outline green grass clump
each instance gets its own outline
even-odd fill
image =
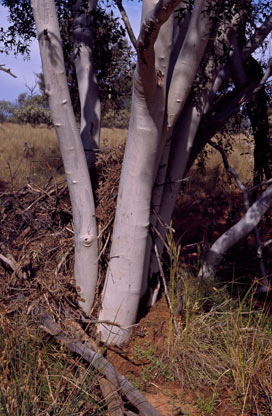
[[[55,343],[53,339],[37,327],[37,323],[31,322],[30,318],[24,315],[15,315],[12,323],[6,318],[4,314],[0,314],[0,371],[1,375],[0,398],[0,414],[5,416],[54,415],[60,416],[86,414],[87,411],[103,415],[105,410],[104,402],[97,386],[99,377],[92,368],[87,366],[77,357],[68,352],[65,347]]]
[[[169,251],[170,293],[172,308],[177,311],[176,320],[179,326],[178,334],[174,335],[170,330],[168,343],[170,366],[176,369],[176,376],[180,381],[183,388],[201,392],[203,388],[213,392],[213,397],[219,397],[222,392],[227,390],[232,392],[238,407],[243,415],[246,410],[254,411],[260,414],[268,415],[272,408],[272,317],[266,302],[257,308],[254,296],[254,286],[249,287],[247,292],[239,290],[234,290],[235,282],[226,284],[203,280],[181,268],[177,260],[180,252],[178,245],[174,241],[173,236],[170,232],[168,240]],[[206,407],[211,409],[206,414],[215,413],[214,401],[209,401],[202,399],[202,408]],[[172,328],[172,321],[168,326]]]
[[[204,386],[212,388],[214,392],[220,393],[225,389],[232,389],[242,411],[247,409],[261,411],[272,408],[272,317],[263,310],[255,310],[252,288],[243,299],[235,299],[229,293],[226,286],[222,287],[210,286],[210,296],[207,287],[196,278],[186,275],[181,275],[182,283],[182,300],[183,309],[181,313],[180,331],[172,343],[171,361],[177,369],[177,374],[184,387],[200,389]]]

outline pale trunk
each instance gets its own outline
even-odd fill
[[[96,4],[96,0],[88,0],[88,6],[87,10],[81,8],[82,4],[82,0],[77,0],[74,8],[75,18],[73,31],[74,47],[75,63],[80,101],[81,111],[81,116],[80,133],[89,169],[94,167],[96,157],[94,152],[99,148],[100,138],[100,129],[101,109],[97,81],[94,69],[93,52],[93,45],[92,18],[87,14],[95,10]]]
[[[177,2],[159,2],[158,6],[143,24],[139,39],[138,62],[134,76],[134,83],[130,123],[119,188],[110,259],[102,302],[102,309],[99,319],[114,321],[123,327],[99,325],[103,341],[119,345],[128,340],[131,333],[132,326],[135,322],[140,298],[146,246],[149,229],[151,196],[157,162],[157,155],[160,142],[165,110],[165,90],[162,77],[158,77],[155,61],[154,44],[157,38],[159,28],[169,17]],[[167,42],[162,42],[161,48],[157,47],[156,51],[162,68],[167,68],[169,60],[169,47],[172,37],[171,31]],[[163,9],[163,3],[170,5],[171,9]],[[157,26],[149,25],[155,21]],[[161,12],[163,19],[159,18]]]
[[[49,103],[58,138],[67,180],[73,213],[75,240],[75,280],[81,291],[82,300],[80,303],[83,309],[87,313],[92,305],[94,297],[97,275],[97,255],[98,257],[95,211],[92,189],[88,170],[84,153],[72,107],[66,77],[62,47],[54,0],[31,0],[37,29],[46,91],[49,98]]]
[[[230,47],[233,34],[242,17],[238,14],[235,14],[232,19],[232,23],[227,25],[223,22],[219,27],[218,34],[212,45],[213,52],[206,64],[205,68],[205,72],[208,78],[204,91],[196,98],[189,97],[183,110],[175,126],[168,149],[165,148],[164,154],[169,153],[169,149],[171,144],[170,157],[163,164],[164,170],[168,169],[164,176],[164,180],[160,180],[161,186],[158,188],[162,193],[160,208],[158,214],[164,224],[169,224],[175,205],[181,182],[184,177],[186,167],[193,145],[196,134],[203,116],[209,109],[216,93],[221,86],[222,76],[220,69],[221,56],[224,56],[226,46]],[[153,253],[150,262],[150,276],[158,272],[158,265],[155,253]],[[155,242],[160,256],[163,250],[163,243],[162,239],[156,236]],[[165,239],[167,229],[158,223],[157,227],[160,235]],[[204,18],[202,29],[203,32],[202,37],[207,29]],[[193,104],[197,98],[197,105]],[[227,71],[225,67],[223,74]],[[156,206],[159,205],[157,201]]]
[[[156,183],[152,198],[152,206],[157,213],[162,219],[164,223],[168,225],[174,208],[177,192],[180,186],[180,179],[182,178],[200,119],[200,111],[193,106],[193,102],[188,97],[202,58],[208,43],[213,24],[206,12],[209,1],[198,1],[195,5],[185,38],[177,58],[174,61],[175,66],[172,73],[170,84],[168,99],[168,127],[165,132],[166,136],[166,145],[161,158],[160,167],[158,171]],[[142,293],[147,286],[146,282],[147,276],[147,266],[150,260],[149,277],[158,272],[158,263],[154,251],[150,258],[150,248],[146,255],[146,265],[145,278]],[[162,254],[164,244],[162,239],[165,239],[166,229],[161,225],[158,222],[156,226],[162,238],[155,235],[155,239],[159,254]],[[171,174],[166,174],[169,165],[171,168]],[[171,155],[169,161],[169,153],[171,148]],[[156,217],[153,224],[156,225]],[[170,180],[170,184],[166,183]]]
[[[265,214],[272,204],[272,186],[270,186],[252,206],[247,211],[240,221],[219,237],[205,255],[204,261],[199,273],[199,276],[205,278],[214,278],[216,267],[219,265],[227,251],[232,247],[240,240],[248,235],[257,225],[261,219],[261,217]]]

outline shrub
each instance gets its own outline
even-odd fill
[[[13,114],[14,114],[15,121],[19,123],[29,123],[34,126],[42,124],[46,124],[48,126],[52,126],[53,124],[50,109],[39,106],[34,103],[29,103],[24,106],[24,107],[15,109]]]
[[[1,100],[0,103],[0,123],[2,123],[6,121],[11,119],[13,114],[14,106],[11,102],[5,100]]]
[[[102,126],[106,128],[128,128],[129,123],[130,111],[127,109],[122,109],[118,111],[114,111],[110,109],[106,112],[102,118]]]

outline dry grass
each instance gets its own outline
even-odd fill
[[[179,270],[178,248],[173,245],[173,265],[170,296],[173,305],[180,303],[180,294],[182,294],[180,332],[177,337],[171,331],[166,348],[169,358],[169,365],[174,369],[180,385],[195,391],[201,390],[204,386],[211,389],[218,398],[225,389],[230,389],[233,401],[244,415],[249,408],[254,414],[270,415],[272,404],[272,348],[271,317],[263,310],[255,310],[251,294],[242,299],[234,300],[225,287],[208,286]],[[67,211],[67,207],[61,208],[52,200],[50,206],[44,205],[40,212],[35,205],[29,215],[44,224],[44,233],[51,233],[52,244],[48,244],[48,237],[36,228],[40,239],[34,242],[28,267],[35,272],[35,265],[39,271],[38,277],[29,273],[20,287],[14,284],[8,286],[14,308],[10,311],[6,310],[6,296],[3,290],[0,312],[0,370],[3,374],[0,390],[0,413],[11,415],[36,415],[97,414],[106,414],[96,386],[96,378],[90,370],[39,330],[28,315],[22,311],[16,312],[20,304],[27,308],[25,288],[30,292],[29,298],[40,289],[43,299],[48,290],[51,299],[56,297],[58,281],[62,281],[65,289],[68,277],[60,272],[57,281],[54,274],[60,253],[59,246],[68,251],[71,244],[69,231],[65,230],[63,213]],[[61,162],[54,130],[6,124],[0,132],[0,179],[13,182],[14,187],[22,186],[29,179],[42,185],[51,176],[58,177],[64,175],[58,168]],[[203,192],[210,188],[211,193],[218,184],[220,193],[230,190],[228,177],[224,175],[220,156],[212,149],[206,167],[207,176],[191,173],[191,186],[198,182],[198,189]],[[252,158],[248,154],[240,155],[252,150],[251,145],[243,144],[243,136],[236,140],[235,149],[229,157],[230,164],[237,170],[244,182],[252,179]],[[102,129],[102,146],[109,147],[125,142],[126,130]],[[19,262],[26,256],[26,243],[22,236],[21,247],[17,241],[8,245]],[[105,151],[103,178],[108,181],[116,165],[108,159]],[[25,226],[19,230],[23,223],[18,214],[15,226],[8,229],[20,235],[31,220],[25,217]],[[35,151],[30,157],[24,157],[23,146],[25,140]],[[45,223],[45,211],[54,222]],[[57,234],[66,231],[65,241]],[[54,215],[60,217],[57,229]],[[3,273],[10,275],[10,271],[3,269]],[[106,197],[102,192],[100,199]],[[66,272],[70,275],[68,264]],[[9,234],[11,241],[16,240]],[[51,275],[51,281],[45,277]],[[14,204],[19,202],[14,197]]]
[[[4,130],[0,130],[0,179],[5,181],[15,188],[21,187],[29,181],[43,185],[51,176],[58,176],[63,174],[61,157],[58,148],[55,130],[44,127],[38,127],[34,128],[29,125],[19,125],[6,123],[3,126]],[[25,143],[27,143],[28,151],[27,151]]]
[[[117,147],[121,144],[125,143],[127,135],[127,130],[125,129],[111,128],[113,129],[107,128],[102,128],[101,131],[101,145],[102,149],[105,148]]]
[[[182,385],[190,388],[194,391],[210,387],[216,396],[220,397],[223,391],[228,389],[233,392],[232,400],[240,408],[243,416],[249,410],[258,414],[266,415],[272,407],[272,389],[271,385],[272,375],[272,337],[271,328],[272,318],[262,310],[255,310],[249,298],[244,301],[233,300],[224,288],[211,295],[209,311],[204,312],[202,308],[208,299],[207,294],[203,295],[203,288],[191,277],[186,289],[183,293],[184,298],[190,296],[186,306],[190,309],[182,311],[190,317],[187,323],[183,321],[180,333],[173,345],[172,357]]]
[[[78,357],[74,356],[61,346],[55,344],[52,338],[39,329],[37,323],[23,312],[17,312],[13,315],[13,319],[7,319],[4,312],[0,311],[0,362],[1,375],[0,398],[0,414],[8,416],[24,416],[35,415],[39,416],[54,415],[77,415],[94,414],[101,415],[105,414],[105,406],[98,387],[99,376]]]
[[[5,182],[14,187],[15,189],[24,185],[29,181],[42,185],[47,182],[50,177],[64,178],[61,156],[59,151],[56,134],[54,129],[45,127],[36,127],[34,128],[30,125],[21,125],[9,123],[4,123],[0,131],[0,181]],[[195,177],[193,181],[198,181],[202,187],[214,189],[216,185],[223,187],[229,183],[229,177],[225,172],[222,163],[221,156],[207,144],[206,148],[208,155],[205,165],[206,176],[195,173],[195,168],[192,169],[189,175]],[[253,165],[253,153],[252,144],[241,134],[233,137],[231,142],[234,150],[229,154],[229,162],[231,166],[235,168],[245,183],[251,180]],[[108,148],[115,147],[125,142],[127,134],[127,129],[107,128],[101,128],[101,148]],[[30,150],[29,152],[25,152],[25,142]]]
[[[198,173],[200,169],[196,167],[199,163],[200,159],[197,159],[188,176],[192,178],[190,182],[199,182],[200,188],[205,189],[206,193],[211,193],[215,190],[226,190],[227,187],[230,192],[237,187],[233,179],[231,180],[229,175],[225,170],[220,153],[208,144],[204,148],[205,157],[202,175]],[[216,137],[212,140],[216,142],[218,141],[225,151],[227,156],[230,167],[234,168],[244,184],[248,184],[252,182],[254,160],[253,155],[254,147],[252,138],[241,133],[228,138],[228,141],[219,136],[219,138]],[[199,166],[203,166],[201,162]]]
[[[63,179],[64,175],[61,156],[59,150],[56,134],[54,128],[40,127],[33,128],[31,125],[21,125],[9,123],[4,123],[0,131],[0,182],[5,183],[15,189],[24,185],[29,181],[43,186],[51,177]],[[125,142],[127,131],[120,129],[108,129],[106,128],[101,130],[101,141],[102,147],[112,147]],[[27,143],[27,151],[25,143]]]

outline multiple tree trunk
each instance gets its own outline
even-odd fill
[[[83,147],[73,111],[68,88],[59,28],[55,7],[54,0],[33,0],[32,4],[40,48],[45,84],[45,90],[48,96],[54,124],[57,134],[64,165],[72,207],[75,241],[75,265],[74,270],[76,283],[81,290],[80,294],[82,298],[81,305],[85,313],[89,312],[94,299],[96,285],[98,264],[97,266],[98,250],[96,222],[94,200],[90,178]]]
[[[231,46],[240,23],[245,18],[243,9],[229,7],[224,19],[217,19],[228,6],[229,2],[209,0],[195,0],[192,5],[180,0],[143,0],[141,31],[137,43],[137,64],[134,76],[131,116],[120,182],[110,257],[102,299],[99,321],[114,321],[114,325],[98,325],[103,341],[119,345],[128,340],[135,320],[141,295],[148,287],[148,276],[158,270],[153,256],[150,235],[150,224],[157,228],[163,238],[166,232],[156,219],[161,218],[162,222],[169,223],[181,180],[195,156],[218,128],[239,108],[241,100],[248,99],[256,86],[253,82],[226,94],[220,100],[217,93],[229,78],[231,73],[228,63],[232,50]],[[38,32],[46,87],[63,158],[73,208],[75,237],[75,279],[81,290],[83,309],[88,312],[93,302],[97,272],[97,241],[94,205],[90,180],[83,148],[72,111],[65,74],[61,42],[53,0],[31,0]],[[82,112],[81,136],[85,150],[93,152],[98,143],[99,121],[99,105],[92,59],[92,33],[89,25],[90,11],[94,10],[96,2],[91,0],[84,3],[87,9],[81,10],[82,2],[78,0],[75,5],[75,23],[74,27],[75,61],[78,79]],[[255,50],[272,28],[272,18],[268,17],[253,39],[240,50],[242,63]],[[162,254],[163,246],[158,239],[156,245],[158,252]],[[93,163],[93,158],[87,157],[89,168]],[[156,215],[151,216],[151,209],[156,210]],[[263,208],[263,199],[260,203]]]

